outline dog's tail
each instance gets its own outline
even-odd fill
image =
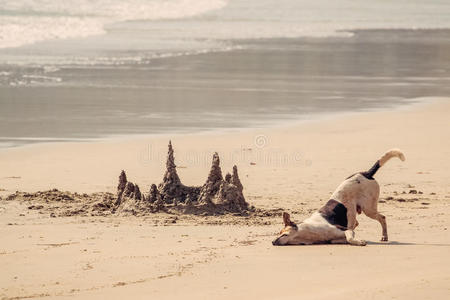
[[[388,151],[378,160],[375,163],[368,171],[360,173],[363,175],[367,178],[369,179],[373,179],[373,177],[380,167],[384,165],[387,161],[394,157],[398,157],[400,160],[405,161],[405,157],[403,153],[398,149],[392,149]]]

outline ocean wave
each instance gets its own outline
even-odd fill
[[[86,18],[90,17],[111,19],[115,21],[134,20],[144,19],[148,20],[175,19],[190,17],[204,13],[211,10],[223,8],[228,3],[224,0],[122,0],[83,0],[61,1],[31,0],[18,0],[14,1],[0,1],[2,10],[7,12],[22,13],[22,15],[40,15],[78,17]]]
[[[124,66],[147,65],[155,60],[185,56],[191,56],[204,54],[230,51],[243,49],[246,47],[239,45],[233,45],[229,43],[220,41],[211,44],[207,44],[204,48],[183,51],[175,50],[160,52],[155,52],[151,51],[147,52],[137,53],[133,55],[118,55],[121,53],[116,53],[112,55],[106,56],[99,55],[93,56],[74,55],[69,57],[65,56],[56,57],[54,56],[26,56],[28,55],[17,56],[14,60],[10,57],[4,58],[8,61],[5,65],[26,66],[36,68],[43,73],[52,73],[60,71],[61,68],[69,66],[74,67],[84,67],[95,66],[99,68],[114,66]],[[0,77],[12,77],[11,72],[0,72]]]
[[[151,20],[178,19],[192,17],[212,10],[221,9],[227,4],[225,0],[155,0],[151,1],[139,0],[85,0],[63,1],[25,0],[8,1],[0,0],[0,41],[0,48],[11,48],[46,40],[85,37],[105,33],[104,27],[108,24],[124,21],[137,20]]]
[[[0,48],[16,47],[41,41],[60,39],[81,38],[62,43],[43,43],[16,50],[2,50],[0,62],[20,64],[30,63],[37,64],[47,62],[58,65],[67,64],[95,65],[100,64],[145,63],[154,52],[156,57],[176,56],[185,51],[222,48],[222,43],[227,42],[242,43],[242,40],[251,39],[314,37],[353,37],[352,30],[369,29],[413,29],[450,28],[450,2],[441,2],[413,0],[409,1],[397,0],[378,2],[370,0],[355,1],[351,0],[332,1],[326,0],[260,0],[256,1],[240,0],[86,0],[61,1],[39,0],[0,0]]]
[[[23,78],[29,79],[30,81],[35,82],[60,82],[63,80],[59,77],[50,76],[38,75],[29,75],[25,74],[27,75],[23,75]]]
[[[62,82],[62,77],[43,75],[49,73],[43,68],[37,68],[25,72],[32,72],[30,73],[22,73],[17,69],[13,71],[9,72],[5,71],[0,73],[0,86],[10,86],[41,85],[45,85],[58,83]]]
[[[103,23],[96,19],[69,17],[33,17],[3,16],[0,20],[0,48],[8,48],[17,47],[41,41],[55,39],[62,39],[80,37],[84,37],[104,33]]]

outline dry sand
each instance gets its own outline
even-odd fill
[[[192,135],[148,137],[88,143],[47,144],[0,151],[0,235],[0,299],[13,299],[49,297],[63,298],[208,299],[248,298],[253,299],[342,299],[352,297],[367,299],[447,299],[450,295],[450,236],[449,232],[450,176],[450,128],[449,124],[450,100],[434,98],[434,103],[390,112],[359,113],[330,119],[278,128]],[[404,163],[393,159],[375,175],[382,189],[379,210],[387,217],[390,242],[380,243],[381,229],[378,223],[360,215],[357,236],[369,242],[367,247],[332,245],[273,247],[270,242],[281,228],[282,218],[268,216],[261,222],[236,216],[208,217],[177,216],[158,214],[141,217],[91,216],[50,217],[49,211],[29,208],[30,202],[3,200],[17,190],[32,192],[55,188],[83,193],[115,191],[120,170],[125,169],[129,178],[147,192],[151,183],[160,183],[163,173],[168,138],[173,142],[179,175],[184,184],[199,185],[205,182],[213,150],[221,155],[223,172],[230,171],[233,164],[237,163],[247,201],[259,208],[272,209],[281,208],[293,213],[293,220],[300,220],[319,207],[342,180],[354,172],[368,169],[383,152],[394,147],[402,149],[408,159]]]

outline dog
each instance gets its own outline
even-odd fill
[[[291,221],[289,213],[283,212],[283,219],[285,227],[281,230],[280,235],[271,243],[276,246],[287,245],[305,245],[327,243],[336,243],[363,246],[367,245],[365,241],[356,239],[354,230],[358,225],[355,215],[363,213],[368,217],[376,220],[381,224],[382,230],[382,236],[381,241],[388,241],[386,217],[378,212],[377,207],[380,189],[378,183],[373,177],[380,167],[393,157],[397,157],[402,161],[406,160],[404,155],[399,149],[392,149],[384,154],[368,171],[353,174],[341,183],[332,195],[330,200],[318,211],[298,225]]]

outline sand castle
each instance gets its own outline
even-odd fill
[[[114,204],[114,210],[119,213],[128,211],[145,210],[155,211],[176,209],[178,211],[193,213],[197,212],[216,213],[223,213],[228,212],[237,213],[247,211],[249,207],[243,194],[243,186],[238,175],[237,166],[233,167],[232,174],[228,173],[223,177],[218,153],[213,153],[212,165],[206,181],[202,186],[187,186],[182,183],[177,173],[176,165],[174,159],[174,151],[171,142],[169,142],[165,173],[163,177],[163,181],[158,185],[152,184],[148,193],[146,194],[141,193],[138,185],[128,181],[124,170],[121,172],[117,189],[117,199]]]
[[[163,212],[177,214],[212,215],[220,215],[230,213],[234,215],[249,215],[257,210],[253,207],[249,207],[243,194],[243,187],[238,175],[237,166],[233,167],[232,174],[228,173],[223,177],[218,154],[214,153],[212,159],[212,165],[205,183],[201,186],[187,186],[182,183],[177,173],[172,145],[169,141],[166,169],[162,182],[158,185],[151,184],[148,193],[142,192],[138,185],[128,180],[126,173],[122,170],[120,174],[116,193],[104,192],[88,194],[82,194],[54,189],[37,193],[17,192],[8,196],[5,201],[19,200],[28,203],[28,209],[37,210],[41,213],[49,213],[51,217],[68,216],[90,216],[129,215],[142,216],[157,212]]]

